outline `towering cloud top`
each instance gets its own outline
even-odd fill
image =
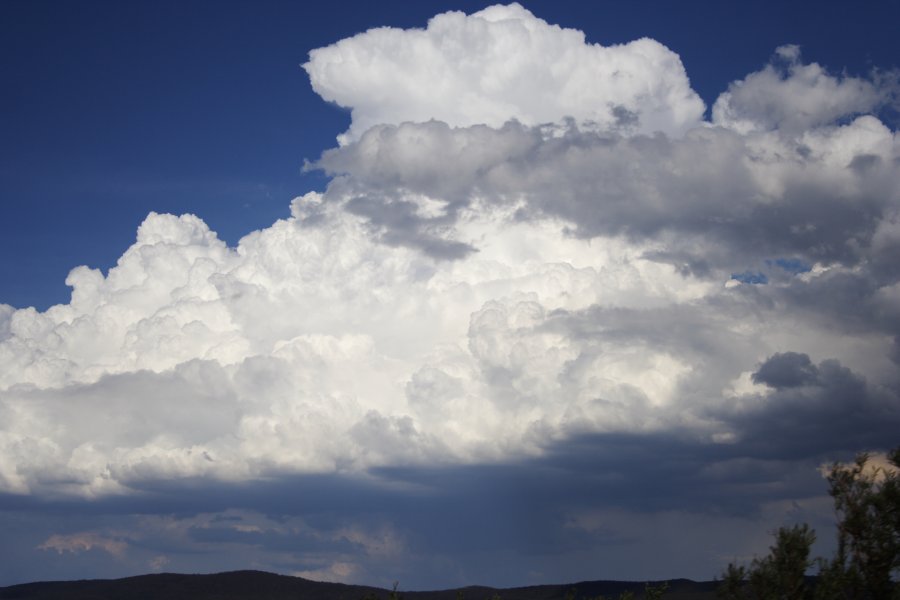
[[[377,28],[311,52],[309,62],[304,65],[315,91],[325,99],[352,109],[352,125],[339,139],[343,144],[357,139],[373,125],[437,119],[456,127],[483,124],[498,126],[513,118],[530,125],[558,121],[565,117],[628,133],[660,131],[677,135],[701,121],[705,104],[691,88],[679,56],[655,40],[644,38],[626,44],[607,47],[586,43],[583,32],[548,24],[518,4],[492,6],[471,15],[452,11],[433,17],[425,29]]]

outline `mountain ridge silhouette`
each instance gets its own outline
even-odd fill
[[[139,575],[124,578],[62,581],[42,581],[0,587],[0,599],[45,600],[312,600],[386,600],[391,597],[392,590],[370,586],[315,581],[303,578],[252,570],[242,570],[211,574],[183,574],[167,573]],[[551,584],[506,588],[475,585],[443,590],[425,591],[396,590],[397,597],[408,600],[490,600],[498,597],[502,600],[552,600],[568,598],[574,600],[604,598],[614,600],[624,592],[633,592],[636,600],[643,596],[645,582],[598,580],[564,584]],[[647,583],[651,585],[669,584],[663,600],[714,600],[716,582],[696,582],[685,578]]]

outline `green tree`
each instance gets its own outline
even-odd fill
[[[746,567],[733,563],[729,563],[717,588],[717,595],[722,600],[743,600],[745,597],[745,585],[748,573]]]
[[[870,465],[870,455],[861,453],[852,465],[833,464],[828,479],[838,518],[838,547],[836,555],[832,560],[822,562],[823,598],[835,598],[885,600],[900,598],[900,589],[891,577],[900,567],[900,468],[900,446],[888,453],[888,461],[895,469]]]
[[[754,559],[749,569],[730,563],[719,586],[719,596],[725,600],[804,600],[811,595],[804,576],[813,563],[810,557],[810,549],[815,540],[815,532],[805,524],[788,527],[782,527],[775,533],[775,543],[766,557]]]
[[[808,586],[805,574],[814,563],[809,555],[816,534],[806,524],[780,528],[775,535],[775,542],[766,557],[754,559],[749,568],[729,563],[717,589],[721,600],[802,600],[814,596],[816,600],[900,600],[900,585],[892,577],[900,568],[900,452],[900,446],[888,453],[888,460],[895,469],[873,466],[869,454],[859,454],[852,465],[833,464],[827,477],[837,516],[838,550],[831,560],[817,559],[820,569],[815,586]]]
[[[646,582],[644,588],[643,600],[661,600],[669,587],[669,582],[664,582],[654,585],[648,582]]]

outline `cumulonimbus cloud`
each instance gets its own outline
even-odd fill
[[[295,198],[289,216],[227,248],[199,217],[151,214],[139,228],[135,242],[108,273],[80,266],[69,274],[72,301],[45,311],[0,309],[0,489],[10,493],[104,495],[128,492],[162,479],[196,477],[238,481],[290,473],[357,473],[384,466],[475,463],[539,456],[549,447],[581,434],[678,432],[700,442],[755,450],[763,425],[827,417],[829,405],[845,415],[851,393],[860,397],[859,431],[842,439],[877,445],[898,418],[896,345],[900,324],[894,308],[900,274],[892,267],[900,205],[897,135],[868,111],[875,83],[834,79],[796,61],[775,82],[767,67],[728,90],[712,123],[700,123],[703,105],[689,87],[678,56],[650,39],[610,48],[588,45],[580,33],[551,26],[514,5],[436,16],[425,30],[377,29],[313,52],[306,69],[323,98],[354,108],[352,130],[313,165],[334,177],[326,190]],[[797,121],[779,86],[788,86],[816,118]],[[817,377],[780,377],[787,362],[805,356],[798,364]],[[797,443],[790,452],[814,454],[828,448]],[[841,90],[838,108],[822,88]],[[431,80],[439,70],[446,76],[446,90]],[[804,397],[824,410],[810,413]]]

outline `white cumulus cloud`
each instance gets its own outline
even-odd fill
[[[809,128],[832,123],[840,118],[867,113],[891,101],[897,90],[896,80],[891,76],[875,82],[858,77],[833,75],[817,63],[803,64],[800,59],[800,48],[794,44],[776,48],[775,62],[739,81],[734,82],[716,101],[712,109],[713,123],[746,133],[753,131],[784,130],[794,133]]]
[[[700,123],[703,106],[689,86],[678,56],[650,39],[610,48],[586,44],[582,33],[549,25],[518,5],[436,16],[424,30],[377,29],[313,52],[307,68],[317,92],[355,111],[352,129],[314,165],[334,177],[326,190],[294,199],[290,215],[228,247],[198,216],[149,214],[134,241],[108,273],[81,266],[70,272],[71,301],[43,312],[0,305],[0,491],[19,494],[100,496],[133,493],[174,477],[242,481],[302,473],[365,473],[379,467],[468,464],[533,458],[582,434],[672,434],[710,444],[755,448],[761,433],[834,411],[858,410],[859,431],[840,430],[850,421],[812,424],[836,435],[785,436],[797,454],[823,452],[820,440],[870,441],[896,422],[898,320],[893,307],[900,273],[893,265],[900,200],[898,136],[869,111],[879,97],[875,83],[826,75],[817,65],[801,65],[795,49],[781,49],[787,72],[768,67],[731,87],[717,104],[714,127]],[[804,386],[750,385],[762,369],[788,371],[797,363],[817,367]],[[342,576],[333,560],[316,571]]]
[[[679,56],[655,40],[644,38],[626,44],[610,46],[587,43],[582,32],[549,24],[517,4],[492,6],[470,15],[452,11],[432,17],[425,29],[376,28],[312,52],[305,66],[315,91],[325,99],[351,109],[353,121],[349,130],[339,139],[344,143],[356,140],[373,125],[436,119],[457,127],[478,124],[498,126],[513,118],[527,124],[554,122],[567,117],[633,133],[679,133],[701,122],[705,104],[691,88]]]

